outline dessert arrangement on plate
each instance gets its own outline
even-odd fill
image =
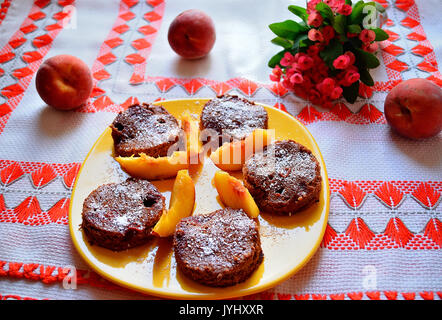
[[[70,203],[69,222],[73,243],[84,260],[102,276],[125,287],[164,297],[185,298],[228,298],[247,295],[267,289],[288,278],[305,265],[319,247],[327,224],[330,195],[326,168],[317,144],[308,130],[287,112],[233,95],[226,94],[210,99],[185,99],[133,104],[119,113],[90,150],[77,176]],[[358,97],[369,98],[365,93],[375,83],[369,71],[381,65],[376,53],[379,43],[390,36],[381,28],[385,9],[376,2],[341,0],[331,1],[309,0],[305,9],[291,4],[288,8],[298,19],[269,24],[269,28],[277,36],[270,42],[283,48],[267,63],[272,69],[270,79],[309,103],[331,110],[338,99],[353,104]],[[405,137],[419,139],[435,136],[442,130],[442,90],[428,79],[409,79],[395,86],[386,97],[384,110],[387,122],[396,132]],[[46,103],[57,109],[71,110],[86,103],[92,92],[93,83],[90,71],[85,63],[73,56],[61,55],[47,59],[36,74],[36,89]],[[203,11],[185,10],[173,20],[169,28],[168,39],[171,48],[184,59],[198,59],[207,55],[213,47],[216,37],[214,23]]]
[[[205,102],[199,117],[194,117],[186,110],[178,120],[162,106],[144,103],[132,105],[118,114],[110,126],[113,145],[112,157],[130,177],[120,182],[102,184],[90,192],[84,200],[81,215],[81,229],[90,245],[98,246],[114,251],[121,251],[147,244],[154,238],[173,238],[173,251],[177,266],[181,273],[196,282],[210,287],[223,287],[232,286],[247,280],[266,258],[261,247],[260,228],[258,217],[261,210],[271,215],[284,215],[289,216],[318,202],[322,186],[321,167],[314,154],[306,147],[291,139],[281,140],[272,139],[274,129],[268,129],[268,113],[264,107],[246,99],[230,95],[223,95]],[[195,205],[195,185],[188,171],[203,166],[206,161],[212,162],[218,168],[213,177],[206,177],[212,180],[224,208],[209,212],[193,213]],[[168,210],[165,198],[153,182],[162,179],[174,179]],[[228,172],[236,172],[243,176],[244,183]]]

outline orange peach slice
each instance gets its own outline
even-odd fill
[[[259,214],[259,209],[256,204],[253,198],[247,189],[242,183],[241,181],[230,175],[226,172],[222,171],[216,171],[214,179],[214,183],[219,195],[221,200],[225,206],[230,207],[236,209],[242,209],[252,218],[257,218]]]
[[[190,164],[199,164],[200,157],[202,150],[202,143],[199,138],[199,121],[192,117],[189,111],[185,111],[181,117],[181,126],[183,130],[186,135],[186,149],[188,153],[189,161]]]
[[[156,158],[148,156],[142,152],[139,157],[125,157],[117,156],[115,159],[128,174],[135,177],[151,180],[165,179],[175,177],[179,171],[188,168],[188,157],[186,151],[175,151],[170,157],[162,157]]]
[[[167,237],[172,235],[175,231],[176,226],[181,219],[190,216],[193,212],[195,201],[195,189],[194,184],[187,170],[180,170],[177,174],[173,187],[170,201],[169,210],[163,213],[160,219],[153,229],[154,233],[161,237]]]
[[[237,171],[242,169],[246,159],[256,152],[260,151],[274,140],[273,131],[262,129],[257,129],[243,140],[224,144],[211,154],[210,158],[218,168],[228,171]]]

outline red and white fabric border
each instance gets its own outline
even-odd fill
[[[271,34],[267,27],[269,23],[293,17],[286,9],[288,1],[234,1],[122,0],[85,2],[70,0],[3,0],[0,5],[0,159],[0,299],[137,299],[152,298],[114,285],[92,272],[75,251],[69,236],[67,214],[73,183],[82,161],[95,140],[117,113],[135,102],[182,98],[212,97],[225,93],[237,94],[287,111],[308,127],[318,143],[325,159],[330,178],[331,208],[327,229],[319,250],[308,264],[296,275],[274,288],[243,299],[418,300],[442,300],[441,256],[442,242],[442,225],[440,220],[442,192],[441,135],[419,143],[401,138],[390,131],[383,113],[383,102],[388,91],[401,81],[415,77],[427,78],[440,85],[442,80],[437,59],[441,49],[428,35],[423,25],[420,10],[421,6],[438,5],[437,1],[397,0],[376,0],[387,8],[389,17],[385,29],[391,37],[380,46],[381,65],[373,74],[376,81],[374,88],[364,88],[363,95],[353,106],[341,101],[326,111],[289,93],[283,87],[268,80],[267,59],[278,49],[270,43]],[[35,73],[46,57],[68,52],[83,59],[91,68],[95,86],[87,105],[73,112],[63,113],[45,106],[38,96],[33,82]],[[219,37],[210,57],[198,62],[188,62],[179,60],[167,44],[167,26],[180,11],[191,7],[201,8],[214,18]],[[77,270],[78,288],[65,290],[62,282],[71,267]]]

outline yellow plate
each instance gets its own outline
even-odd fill
[[[121,252],[115,252],[89,244],[80,228],[83,200],[98,186],[107,183],[123,181],[127,176],[112,157],[113,143],[109,128],[100,136],[88,154],[79,171],[72,194],[69,211],[69,222],[72,240],[79,253],[94,270],[105,278],[122,286],[146,293],[167,298],[190,299],[225,299],[252,294],[272,287],[291,276],[309,261],[320,245],[327,223],[330,197],[328,179],[324,161],[317,145],[309,131],[299,122],[289,114],[272,107],[263,105],[269,114],[268,128],[276,130],[276,140],[292,139],[306,146],[314,153],[321,165],[322,185],[320,201],[309,208],[289,217],[277,216],[265,213],[259,215],[260,232],[264,261],[248,280],[240,284],[225,288],[214,288],[200,285],[185,277],[177,270],[171,243],[169,239],[154,239],[148,244]],[[210,159],[206,158],[203,166],[190,172],[195,183],[196,193],[196,205],[194,214],[204,214],[222,208],[215,188],[212,183],[216,168]],[[198,115],[207,99],[184,99],[159,102],[178,119],[185,109]],[[153,182],[166,198],[167,207],[174,179]],[[242,179],[240,172],[234,175]]]

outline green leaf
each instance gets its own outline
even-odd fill
[[[282,50],[275,55],[269,60],[268,65],[270,68],[274,68],[275,66],[279,64],[280,60],[282,59],[284,55],[288,50]]]
[[[356,60],[358,60],[367,68],[372,69],[377,67],[381,64],[380,63],[376,56],[372,54],[361,49],[356,48],[354,51],[355,57],[356,55]]]
[[[368,86],[372,86],[374,85],[374,81],[370,74],[368,70],[364,68],[361,68],[358,70],[360,74],[360,78],[361,82]]]
[[[310,41],[307,34],[300,34],[293,42],[292,49],[298,52],[300,47],[304,47],[308,45],[304,42],[308,41],[306,40]]]
[[[358,25],[350,25],[347,27],[347,31],[351,33],[355,33],[359,34],[362,30],[360,26]]]
[[[376,36],[375,41],[383,41],[388,39],[389,37],[388,33],[387,33],[383,30],[380,28],[373,28],[375,29],[370,29],[373,30],[375,32]]]
[[[306,10],[305,8],[294,5],[290,5],[288,8],[288,10],[294,14],[299,17],[305,22],[307,23],[308,17],[308,13],[307,15]]]
[[[272,38],[271,42],[276,45],[281,46],[286,49],[290,49],[292,46],[292,41],[279,37],[277,37],[273,39]]]
[[[294,40],[299,33],[307,31],[307,28],[296,22],[292,20],[286,20],[286,21],[270,24],[269,27],[277,36],[291,40]]]
[[[353,6],[352,12],[349,16],[348,20],[349,24],[361,24],[363,17],[363,8],[365,4],[363,0],[359,1]]]
[[[328,5],[323,2],[321,2],[317,4],[315,8],[321,14],[323,18],[327,19],[331,22],[333,22],[334,18],[334,15],[332,10]]]
[[[334,39],[330,41],[329,45],[325,47],[323,51],[320,52],[320,56],[324,61],[330,68],[333,68],[333,61],[338,57],[343,54],[343,46],[338,39]]]
[[[332,24],[333,27],[335,31],[339,34],[345,34],[345,28],[347,17],[343,15],[337,15],[334,20]]]
[[[359,81],[356,81],[351,85],[347,87],[344,86],[342,87],[343,91],[343,95],[346,100],[351,104],[355,102],[357,98],[359,91]]]
[[[350,0],[345,0],[345,4],[346,4],[351,6],[352,5],[352,1]]]

